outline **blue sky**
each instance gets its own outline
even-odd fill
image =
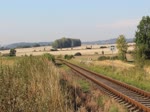
[[[117,38],[120,34],[124,34],[126,38],[133,38],[135,34],[136,27],[143,16],[149,15],[150,11],[150,0],[0,0],[0,44],[5,44],[17,42],[36,42],[47,41],[49,42],[62,37],[77,38],[81,39],[81,41],[90,41],[103,40],[113,38]]]

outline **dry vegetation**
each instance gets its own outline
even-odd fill
[[[90,85],[93,85],[86,81],[81,78],[69,74],[72,73],[67,71],[69,70],[65,68],[65,71],[61,71],[45,58],[40,56],[36,57],[30,56],[31,57],[27,57],[5,58],[0,58],[0,83],[1,87],[0,94],[0,111],[4,112],[11,111],[11,112],[22,111],[26,112],[31,111],[35,112],[36,111],[63,112],[67,112],[67,111],[71,112],[75,110],[79,112],[93,111],[94,112],[125,112],[126,110],[121,106],[113,100],[108,97],[104,95],[96,88]],[[135,72],[133,64],[124,63],[120,61],[113,61],[108,60],[104,61],[97,61],[97,58],[101,55],[102,51],[105,51],[105,55],[109,56],[112,53],[109,48],[103,49],[99,49],[100,45],[96,45],[89,49],[84,49],[87,46],[77,47],[72,50],[68,48],[57,51],[50,51],[51,47],[28,48],[26,49],[17,49],[17,56],[28,55],[32,54],[33,55],[40,55],[44,53],[50,53],[55,55],[62,56],[66,54],[76,54],[74,53],[79,52],[83,55],[75,57],[74,62],[84,66],[94,71],[106,74],[110,76],[119,80],[122,79],[130,77],[130,78],[135,77],[131,74],[132,73],[128,74],[131,68],[136,74],[135,76],[136,81],[141,81],[138,83],[143,85],[144,78],[137,72]],[[88,63],[80,64],[81,60],[87,62],[85,61],[89,61],[92,63]],[[10,52],[8,51],[3,51],[2,54]],[[130,80],[126,82],[131,84],[132,80]],[[148,66],[145,70],[149,71]],[[62,75],[63,72],[63,77],[61,78],[60,74]],[[128,70],[126,74],[124,70]],[[112,75],[112,71],[116,71],[113,73]],[[150,84],[147,82],[146,80],[146,84]],[[143,88],[148,88],[144,86]],[[113,54],[117,53],[117,51]]]
[[[58,51],[51,51],[49,50],[53,47],[49,46],[40,47],[26,48],[17,48],[16,50],[17,52],[16,55],[19,56],[29,55],[27,56],[32,55],[40,55],[46,53],[50,53],[54,55],[58,55],[62,54],[60,55],[71,54],[75,54],[76,52],[80,52],[85,55],[91,54],[95,54],[96,51],[98,54],[102,54],[101,53],[104,49],[106,55],[107,54],[111,54],[111,52],[109,48],[101,49],[100,50],[100,45],[92,45],[92,49],[87,49],[85,48],[89,46],[87,45],[83,45],[80,47],[76,47],[71,50],[71,48],[68,48],[58,49]],[[6,51],[0,51],[2,54],[10,53],[9,52],[9,50],[4,50]]]
[[[90,81],[84,80],[86,79],[80,76],[75,72],[69,71],[71,70],[65,67],[63,67],[62,71],[63,79],[63,84],[67,85],[67,87],[69,90],[72,97],[72,104],[74,105],[74,109],[78,112],[127,112],[127,110],[123,106],[119,104],[115,101],[109,97],[105,95],[98,89],[96,85],[93,85]]]
[[[98,65],[102,66],[106,66],[110,67],[111,66],[122,69],[130,69],[136,65],[132,64],[126,63],[125,62],[118,60],[106,60],[104,61],[96,61],[93,63],[97,66],[100,66]]]
[[[0,57],[0,64],[3,65],[9,65],[10,66],[14,64],[17,59],[15,58],[10,58]]]
[[[50,51],[51,48],[52,50],[52,46],[44,46],[40,47],[24,48],[18,48],[16,49],[17,53],[16,54],[17,56],[21,56],[28,55],[28,56],[32,55],[36,56],[37,55],[41,55],[45,53],[50,53],[54,55],[61,55],[70,54],[74,55],[77,52],[81,52],[81,54],[86,55],[102,54],[102,52],[103,50],[106,55],[112,54],[112,52],[109,47],[112,45],[116,45],[114,44],[105,44],[107,45],[83,45],[79,47],[74,47],[73,49],[69,48],[58,49],[58,51]],[[133,43],[129,43],[128,51],[132,51],[134,48],[133,44],[132,46]],[[0,51],[2,55],[5,54],[9,53],[9,50],[3,50],[5,51]],[[116,49],[113,53],[113,54],[117,54],[118,50]],[[102,46],[106,46],[108,48],[99,48]],[[90,47],[92,46],[92,49],[87,49],[85,48],[87,47],[91,48]]]
[[[72,112],[75,110],[79,112],[85,112],[89,111],[98,112],[125,112],[126,110],[121,106],[113,100],[107,97],[100,92],[100,90],[93,86],[91,86],[92,84],[79,77],[75,76],[76,74],[69,72],[70,70],[63,67],[61,70],[56,67],[43,56],[37,57],[29,56],[31,57],[24,57],[16,58],[18,57],[8,58],[0,58],[0,83],[1,87],[0,92],[0,112],[17,112],[21,111],[26,112],[41,112],[45,111],[52,112]]]
[[[66,99],[65,94],[68,95],[66,94],[68,93],[63,94],[59,81],[60,81],[60,77],[59,70],[50,62],[45,58],[43,57],[23,57],[20,59],[12,65],[10,66],[11,65],[2,64],[4,59],[4,57],[1,61],[0,68],[0,83],[1,87],[0,92],[0,112],[52,112],[68,112],[70,107],[66,104]]]

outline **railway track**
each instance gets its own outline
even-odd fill
[[[63,60],[59,60],[61,61],[66,65],[83,76],[87,78],[93,82],[98,85],[99,89],[103,91],[106,94],[110,96],[116,100],[120,103],[125,105],[130,112],[150,112],[150,93],[137,88],[126,84],[116,80],[110,78],[100,74],[98,74],[94,72],[88,70],[84,68],[80,67],[76,65]]]

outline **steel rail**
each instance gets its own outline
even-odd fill
[[[118,97],[129,103],[133,105],[139,109],[144,111],[145,112],[150,112],[150,108],[133,99],[124,94],[123,94],[116,90],[112,88],[107,85],[102,83],[94,78],[83,73],[77,69],[78,68],[79,68],[87,72],[91,73],[91,74],[105,79],[112,82],[117,84],[136,93],[148,98],[150,98],[150,93],[144,91],[135,87],[127,85],[127,84],[121,82],[110,78],[96,73],[88,70],[82,67],[80,67],[76,65],[66,61],[62,60],[59,61],[61,61],[66,65],[77,72],[81,74],[85,77],[91,80],[97,84],[101,86],[109,91],[110,91]],[[76,66],[77,68],[75,68]]]
[[[117,80],[115,80],[106,76],[96,73],[92,71],[90,71],[82,67],[80,67],[81,69],[82,69],[91,73],[99,77],[101,77],[108,80],[120,85],[135,92],[146,97],[150,98],[150,93],[145,91],[133,86],[127,84],[119,81]],[[64,60],[60,60],[66,62],[74,66],[79,67],[76,65],[68,62]]]

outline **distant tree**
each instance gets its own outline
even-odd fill
[[[16,56],[16,50],[14,49],[10,49],[9,57],[10,56]]]
[[[136,60],[139,60],[144,61],[146,59],[150,58],[150,17],[148,16],[144,16],[137,27],[137,30],[135,35],[136,39],[135,37],[136,49],[135,48],[136,55]]]
[[[55,40],[52,44],[52,47],[55,48],[65,48],[70,47],[81,46],[81,42],[80,39],[76,39],[68,38],[63,37],[63,38]]]
[[[120,35],[117,40],[116,42],[118,51],[118,56],[121,60],[125,61],[126,59],[127,45],[127,43],[124,35]]]
[[[40,47],[40,44],[37,43],[32,46],[34,47]]]
[[[8,50],[10,48],[2,47],[1,46],[0,50]]]

